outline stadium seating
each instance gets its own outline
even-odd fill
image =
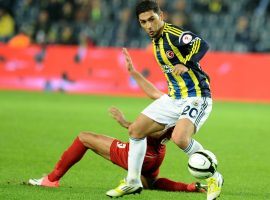
[[[74,44],[80,44],[80,36],[82,32],[86,35],[89,43],[99,46],[109,46],[146,47],[150,41],[140,29],[135,17],[134,8],[136,1],[114,0],[84,0],[80,1],[72,0],[67,1],[61,0],[52,0],[48,1],[42,0],[13,0],[8,4],[4,1],[0,1],[0,6],[9,11],[14,18],[16,23],[16,34],[25,29],[27,33],[36,43],[42,43],[39,38],[44,34],[46,43]],[[182,10],[175,8],[175,2],[180,0],[165,0],[161,5],[162,9],[166,12],[168,21],[170,21],[171,13],[184,13],[190,19],[188,24],[195,29],[197,33],[210,42],[212,51],[247,51],[262,52],[269,51],[270,47],[270,43],[267,37],[270,30],[270,22],[269,17],[270,3],[266,0],[240,0],[236,1],[232,0],[181,0],[184,2]],[[244,42],[237,41],[236,28],[238,20],[240,16],[245,16],[248,20],[248,29],[249,34],[248,41]],[[41,10],[48,14],[48,20],[43,27],[37,26],[36,19],[40,18],[39,14]],[[125,27],[127,23],[120,23],[123,18],[123,12],[128,9],[130,14],[125,16],[128,22],[128,29]],[[218,10],[211,10],[210,5],[218,2],[224,9]],[[65,32],[67,27],[71,30],[71,37],[63,40],[63,37],[67,37]],[[67,4],[71,5],[71,11],[66,10]],[[58,16],[54,12],[55,9],[60,9]],[[68,17],[70,13],[71,18]]]

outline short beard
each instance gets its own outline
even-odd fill
[[[162,29],[162,28],[157,32],[156,33],[153,37],[150,38],[155,39],[156,39],[161,35]]]
[[[156,38],[160,37],[161,34],[163,30],[163,26],[160,27],[160,28],[153,37],[150,38],[154,39],[158,39]]]
[[[159,34],[158,31],[156,34],[151,37],[150,35],[151,40],[152,39],[156,39]]]

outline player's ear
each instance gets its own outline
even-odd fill
[[[161,11],[160,10],[159,17],[162,22],[164,19],[164,13]]]

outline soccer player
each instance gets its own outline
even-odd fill
[[[64,152],[52,171],[46,176],[39,179],[30,179],[28,184],[32,185],[48,187],[59,187],[60,180],[68,170],[82,158],[88,149],[89,149],[115,164],[125,169],[129,168],[127,163],[128,155],[129,143],[126,143],[114,138],[103,135],[96,134],[92,132],[81,132],[73,142],[69,148]],[[199,182],[187,184],[182,182],[178,182],[165,178],[158,177],[160,165],[161,165],[165,156],[166,148],[162,142],[165,138],[170,137],[171,131],[170,129],[165,132],[159,132],[160,137],[154,136],[156,137],[148,137],[147,150],[144,160],[141,178],[144,188],[149,189],[182,192],[206,192],[205,186],[199,183]],[[128,128],[127,126],[130,122],[126,121],[121,111],[116,108],[111,108],[110,111],[112,115],[121,126]]]
[[[54,170],[46,176],[39,179],[30,179],[29,184],[33,185],[51,187],[58,187],[60,180],[68,170],[84,156],[85,152],[89,149],[98,154],[104,158],[125,169],[128,169],[128,154],[129,144],[107,136],[96,134],[92,132],[81,132],[78,136],[67,150],[62,154],[61,158],[55,166]],[[166,150],[166,146],[162,143],[171,137],[173,127],[166,130],[158,132],[148,136],[147,145],[147,149],[142,168],[141,178],[144,188],[151,189],[170,191],[201,192],[205,192],[205,186],[199,183],[194,183],[188,184],[180,182],[176,182],[166,178],[162,178],[158,177],[160,165],[162,164]],[[156,99],[160,97],[163,93],[160,91],[148,81],[137,71],[133,67],[133,65],[127,65],[129,72],[140,86],[150,98]],[[116,108],[111,108],[110,112],[113,118],[123,127],[128,128],[131,123],[127,121],[121,111]]]
[[[163,72],[167,80],[169,90],[167,95],[163,95],[146,108],[129,127],[130,142],[128,158],[128,171],[127,176],[118,187],[107,192],[107,196],[117,197],[132,193],[135,193],[142,190],[142,184],[140,180],[141,169],[146,149],[146,137],[150,134],[162,130],[169,125],[175,125],[171,139],[181,150],[189,156],[195,152],[203,149],[202,145],[191,137],[200,129],[210,114],[212,107],[212,101],[208,75],[202,69],[199,62],[208,50],[208,45],[203,39],[191,32],[185,30],[163,21],[163,14],[155,1],[147,0],[139,2],[136,7],[136,12],[137,18],[141,26],[150,37],[153,44],[155,57]],[[223,176],[217,171],[213,176],[207,179],[208,187],[207,200],[211,200],[216,198],[220,195],[223,182]],[[132,65],[131,59],[127,56],[127,61]]]

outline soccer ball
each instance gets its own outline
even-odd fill
[[[196,178],[201,179],[205,179],[211,177],[216,172],[218,163],[216,157],[213,153],[208,150],[202,150],[197,152],[196,152],[190,156],[188,163],[188,169],[191,174]]]

